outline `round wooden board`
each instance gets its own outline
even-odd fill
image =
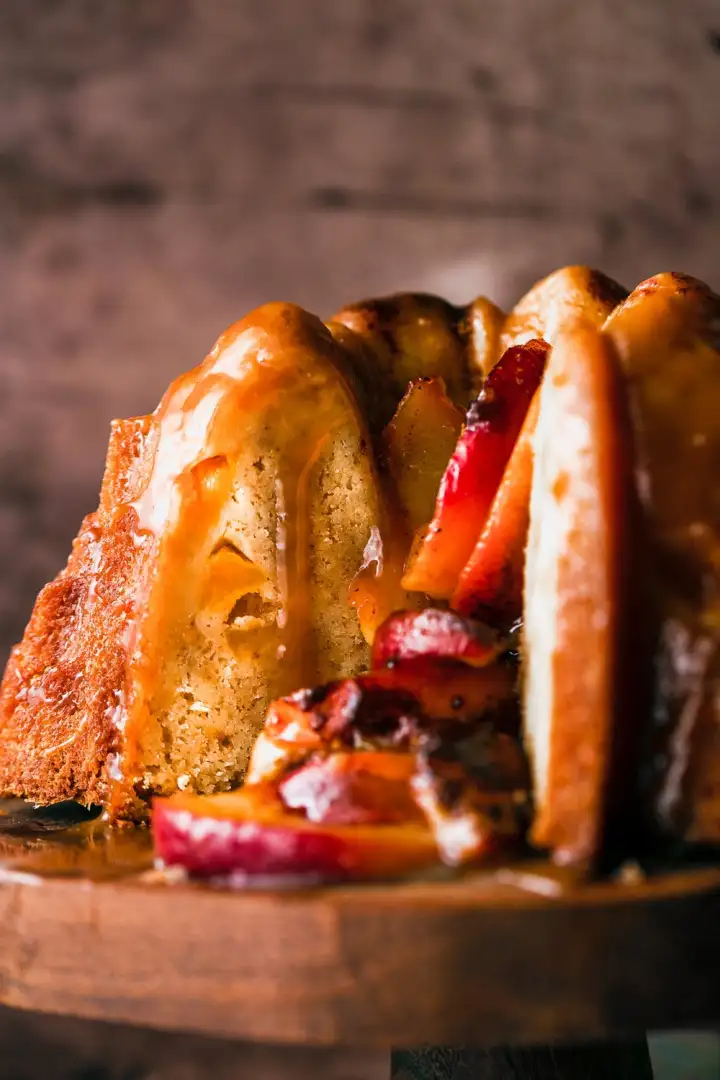
[[[427,1043],[457,1045],[581,1040],[684,1025],[712,1025],[720,1019],[720,869],[685,872],[632,885],[596,884],[553,895],[553,879],[538,875],[530,892],[514,872],[453,882],[353,887],[297,892],[234,892],[134,878],[102,881],[5,873],[0,886],[0,1001],[12,1006],[263,1041],[387,1047]]]

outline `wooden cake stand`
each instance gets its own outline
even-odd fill
[[[652,1029],[716,1025],[720,1015],[720,867],[702,866],[647,877],[630,872],[618,881],[577,885],[540,863],[529,862],[457,880],[294,891],[229,891],[167,880],[152,868],[149,835],[134,830],[105,834],[97,823],[68,824],[52,813],[39,822],[15,815],[11,806],[0,828],[0,1002],[14,1007],[269,1043],[378,1049],[435,1047],[394,1051],[393,1076],[407,1080],[459,1077],[614,1078],[651,1076],[644,1033]],[[516,1049],[444,1050],[440,1047],[497,1047],[501,1044]],[[597,1040],[605,1044],[561,1049],[561,1044]]]

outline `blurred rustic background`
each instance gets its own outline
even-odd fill
[[[718,282],[720,144],[716,106],[720,89],[720,7],[715,0],[601,0],[590,5],[571,0],[171,0],[0,0],[0,661],[23,628],[36,590],[60,568],[82,515],[94,507],[110,418],[151,410],[171,377],[198,362],[225,325],[264,299],[290,298],[326,315],[343,301],[399,289],[426,289],[462,302],[482,292],[507,305],[532,281],[563,262],[592,262],[629,285],[656,271],[677,267]]]
[[[152,0],[1,0],[0,21],[0,656],[22,631],[35,591],[61,566],[81,516],[94,507],[110,418],[149,411],[173,375],[197,363],[225,325],[262,300],[287,297],[326,315],[347,299],[404,288],[435,290],[462,301],[483,291],[508,304],[534,279],[566,261],[588,261],[630,284],[660,269],[681,268],[715,281],[720,218],[717,102],[720,91],[720,8],[715,0],[606,0],[588,5],[571,0],[341,0]]]

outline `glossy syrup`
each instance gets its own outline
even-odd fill
[[[282,459],[276,492],[276,514],[277,528],[276,545],[278,582],[281,602],[277,620],[279,635],[277,657],[282,676],[279,682],[279,693],[286,694],[317,680],[317,660],[310,605],[311,585],[311,501],[310,488],[313,471],[332,437],[332,429],[318,429],[314,423],[306,436],[294,439]]]
[[[230,328],[199,367],[173,383],[154,415],[154,456],[140,492],[126,508],[136,516],[138,542],[155,544],[155,552],[148,564],[158,580],[187,572],[207,551],[208,559],[234,486],[236,460],[247,460],[248,444],[267,444],[275,469],[274,492],[276,531],[277,618],[275,632],[275,687],[280,694],[318,682],[318,667],[311,606],[312,581],[311,548],[312,516],[316,503],[312,478],[339,431],[354,428],[369,442],[365,422],[345,373],[342,352],[322,323],[291,305],[269,304]],[[122,759],[111,777],[117,789],[111,803],[122,805],[125,790],[143,770],[143,741],[150,717],[169,707],[177,690],[165,677],[161,644],[173,639],[193,618],[198,599],[193,592],[193,575],[188,575],[185,589],[154,589],[152,575],[139,587],[136,606],[144,615],[132,625],[128,649],[131,659]]]
[[[136,877],[150,871],[153,865],[152,841],[149,829],[132,827],[113,828],[103,821],[99,809],[87,810],[74,803],[67,802],[43,808],[15,799],[0,800],[0,882],[16,880],[32,881],[47,878],[69,878],[93,881],[105,881]]]
[[[97,808],[89,810],[69,802],[43,808],[15,799],[0,799],[0,883],[41,884],[44,880],[57,879],[96,883],[134,880],[160,888],[185,881],[184,874],[155,870],[151,831],[148,827],[108,825]],[[606,901],[623,895],[642,897],[653,893],[670,895],[701,886],[720,888],[720,853],[713,851],[664,852],[638,860],[622,861],[602,879],[590,877],[583,868],[557,866],[528,849],[476,869],[456,871],[440,865],[409,881],[390,883],[395,888],[411,885],[453,883],[477,897],[478,902],[503,902],[518,894],[546,901],[560,902],[587,894]],[[251,888],[271,892],[296,888],[298,883],[288,880],[247,880],[225,883],[227,888]],[[373,888],[372,883],[356,883],[355,888]],[[211,882],[215,888],[224,883]]]
[[[174,878],[154,871],[152,836],[149,827],[113,826],[104,821],[99,809],[86,809],[74,803],[67,802],[43,808],[15,799],[0,800],[0,882],[39,883],[47,879],[68,879],[92,882],[102,882],[137,879],[149,884],[166,885]],[[548,896],[555,896],[565,891],[574,878],[570,872],[562,871],[535,860],[527,864],[525,859],[517,866],[488,867],[481,875],[483,888],[493,881]],[[415,877],[416,881],[435,882],[468,879],[468,874],[439,866]],[[257,882],[243,881],[243,888],[285,889],[293,885],[292,881],[266,879]]]

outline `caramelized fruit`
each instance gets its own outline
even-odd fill
[[[398,661],[420,658],[457,660],[475,667],[484,667],[495,661],[506,645],[498,632],[482,623],[460,617],[455,612],[431,608],[419,612],[403,611],[394,613],[377,631],[373,645],[372,665],[375,669],[394,664]]]
[[[417,768],[414,754],[370,751],[335,752],[310,761],[291,773],[280,782],[278,790],[283,803],[290,809],[302,810],[309,821],[328,824],[385,824],[424,820],[412,796],[408,782]]]
[[[277,792],[269,786],[253,785],[232,793],[205,797],[181,794],[155,802],[152,823],[156,852],[166,867],[182,867],[192,875],[210,878],[233,878],[241,883],[249,879],[284,876],[316,881],[395,878],[409,875],[437,863],[437,850],[432,833],[423,822],[398,825],[319,825],[285,809]]]
[[[525,553],[529,521],[529,506],[533,467],[532,441],[539,407],[539,393],[536,393],[494,499],[490,513],[468,562],[461,572],[458,584],[451,601],[452,607],[461,614],[483,616],[494,622],[511,623],[521,616]]]
[[[409,559],[402,585],[409,590],[416,590],[437,598],[448,598],[454,592],[462,569],[469,557],[484,525],[533,396],[540,384],[549,347],[543,341],[532,341],[508,350],[490,373],[479,396],[468,411],[466,424],[441,481],[433,518]]]

